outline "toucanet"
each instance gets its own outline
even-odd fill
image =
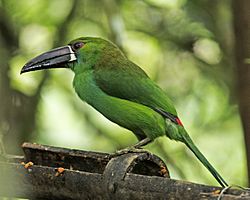
[[[104,39],[92,37],[82,37],[72,41],[66,46],[57,48],[44,53],[36,57],[25,64],[20,73],[51,68],[70,68],[75,74],[73,84],[76,92],[81,99],[89,104],[111,121],[121,126],[130,130],[135,134],[139,141],[133,148],[139,148],[147,144],[156,138],[165,135],[171,139],[184,143],[210,172],[222,187],[229,186],[220,175],[199,150],[195,145],[185,129],[181,121],[178,117],[176,110],[172,102],[165,92],[153,81],[149,77],[141,68],[126,57],[116,45]]]

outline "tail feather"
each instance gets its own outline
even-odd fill
[[[185,133],[183,134],[182,135],[183,141],[195,155],[201,162],[209,171],[214,177],[222,187],[224,187],[228,186],[227,182],[225,181],[215,169],[209,162],[205,157],[195,145],[192,140],[186,132],[184,129]]]

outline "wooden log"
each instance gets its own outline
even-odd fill
[[[131,153],[112,158],[107,154],[74,150],[25,143],[23,146],[25,153],[24,158],[16,158],[7,163],[5,162],[0,162],[0,196],[35,199],[109,199],[182,199],[189,200],[208,199],[214,200],[218,198],[220,187],[216,187],[197,184],[184,181],[174,180],[169,178],[167,167],[159,158],[149,153]],[[243,200],[250,199],[250,193],[245,191],[230,189],[228,193],[223,195],[223,200]],[[25,166],[19,162],[31,160],[34,165],[30,164]]]

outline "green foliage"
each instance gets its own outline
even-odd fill
[[[13,89],[30,96],[34,95],[45,75],[43,71],[30,74],[19,75],[19,71],[25,62],[36,55],[53,47],[66,44],[72,39],[81,36],[99,36],[110,39],[121,47],[130,59],[142,67],[168,94],[174,101],[179,115],[193,139],[200,149],[228,182],[241,185],[246,185],[246,170],[242,131],[238,113],[238,108],[235,102],[233,65],[232,50],[233,39],[230,27],[232,22],[230,8],[227,1],[212,1],[182,0],[170,1],[151,0],[97,1],[87,0],[83,1],[35,0],[1,0],[0,6],[4,9],[18,36],[18,47],[9,61],[10,67],[8,74]],[[90,107],[82,102],[74,93],[72,86],[72,72],[64,69],[55,71],[51,70],[47,79],[42,88],[36,116],[36,124],[35,133],[30,137],[30,141],[47,144],[91,150],[106,151],[111,152],[135,143],[136,139],[130,132],[110,122]],[[185,179],[198,182],[215,184],[214,180],[198,162],[184,145],[170,141],[165,138],[160,138],[155,143],[148,145],[148,149],[164,158],[169,166],[172,176],[179,179],[185,175]],[[4,42],[0,40],[0,50],[5,47]],[[58,30],[62,24],[66,25],[63,30]],[[74,6],[74,12],[68,16]]]

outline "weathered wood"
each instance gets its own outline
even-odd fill
[[[96,173],[102,174],[106,166],[109,161],[109,154],[94,152],[71,149],[61,148],[35,144],[27,143],[23,143],[22,147],[24,151],[25,157],[26,162],[31,161],[38,165],[48,166],[53,167],[64,167],[64,168],[77,170]]]
[[[177,199],[194,200],[199,199],[203,200],[208,199],[214,200],[218,198],[218,192],[222,188],[216,187],[208,186],[170,179],[168,177],[167,169],[162,161],[154,155],[147,153],[132,153],[113,158],[110,158],[108,154],[89,152],[44,146],[29,144],[24,144],[24,149],[26,158],[16,158],[8,163],[0,162],[0,196],[16,197],[34,199],[103,199]],[[228,194],[223,195],[223,200],[243,200],[250,199],[250,194],[246,192],[238,190],[230,190]],[[23,160],[28,161],[32,161],[34,165],[26,168],[20,162]],[[58,167],[65,167],[64,171],[58,174]],[[78,164],[78,157],[80,159]],[[92,167],[91,162],[94,163]]]
[[[85,151],[79,150],[62,148],[28,143],[24,143],[22,146],[25,156],[25,162],[31,161],[38,165],[53,167],[62,167],[68,169],[77,170],[87,172],[103,174],[104,171],[108,163],[112,157],[110,154],[105,153]],[[163,161],[157,157],[149,153],[141,153],[139,154],[131,153],[126,155],[129,158],[133,158],[129,166],[126,167],[133,173],[142,174],[144,175],[169,177],[169,173],[167,168]],[[117,167],[123,167],[121,165]],[[122,158],[126,158],[122,156]]]

